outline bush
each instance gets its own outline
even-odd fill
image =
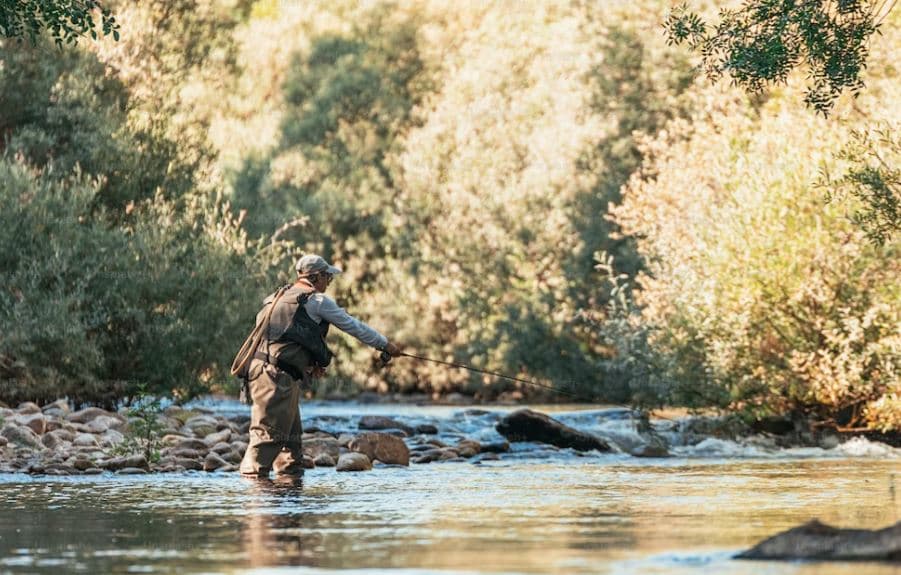
[[[7,246],[0,259],[6,278],[0,301],[0,325],[4,334],[0,353],[3,382],[0,398],[12,404],[23,400],[50,401],[64,394],[77,403],[89,402],[110,405],[131,395],[143,384],[149,393],[186,398],[205,390],[227,371],[237,339],[256,310],[260,284],[266,282],[269,261],[280,260],[280,246],[248,242],[223,207],[200,202],[179,212],[161,199],[134,209],[130,226],[115,226],[94,206],[101,185],[77,173],[62,182],[18,161],[0,160],[0,192],[5,208],[0,216],[0,245]]]

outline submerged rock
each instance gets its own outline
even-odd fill
[[[553,419],[545,414],[526,409],[520,409],[504,417],[496,426],[498,432],[511,441],[531,441],[550,444],[558,447],[575,449],[579,451],[586,451],[594,449],[600,451],[610,451],[609,445],[601,439],[593,435],[569,427]]]
[[[868,560],[901,561],[901,522],[881,530],[843,529],[833,527],[815,520],[803,525],[778,534],[763,541],[751,549],[736,556],[741,559],[801,559],[857,561]]]

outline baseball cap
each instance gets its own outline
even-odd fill
[[[320,272],[325,272],[334,275],[342,273],[341,269],[331,265],[321,256],[314,254],[308,254],[298,259],[294,267],[299,274],[305,276]]]

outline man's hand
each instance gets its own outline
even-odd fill
[[[397,345],[389,341],[386,345],[384,351],[388,352],[392,357],[396,357],[401,356],[402,352],[401,348]]]

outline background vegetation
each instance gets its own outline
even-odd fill
[[[291,259],[301,252],[320,252],[347,270],[330,289],[351,311],[418,353],[502,371],[605,400],[733,409],[754,416],[792,412],[845,426],[901,427],[899,269],[897,229],[898,71],[890,55],[901,45],[894,14],[864,44],[868,64],[859,95],[830,95],[828,120],[805,108],[804,75],[785,70],[784,82],[751,95],[697,76],[698,55],[666,41],[663,2],[589,3],[549,0],[522,11],[505,2],[301,2],[209,0],[109,4],[120,39],[104,36],[59,49],[49,36],[33,44],[0,40],[1,244],[0,400],[70,398],[111,403],[144,386],[182,398],[227,384],[224,374],[263,296],[290,277]],[[465,393],[490,400],[513,388],[508,383],[411,360],[396,360],[388,372],[375,370],[373,352],[335,335],[340,358],[318,393],[366,389]]]

